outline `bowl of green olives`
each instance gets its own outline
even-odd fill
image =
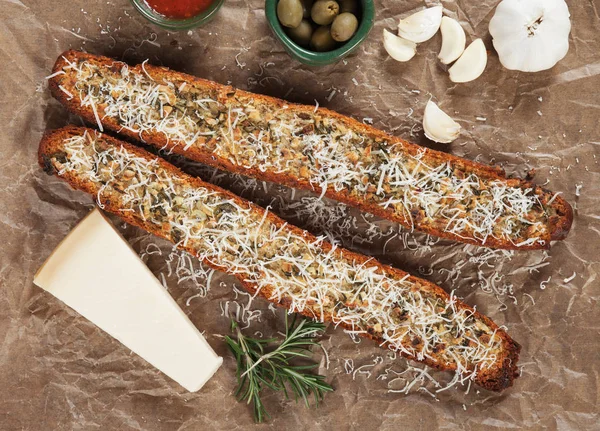
[[[331,64],[340,60],[355,50],[366,38],[373,26],[375,15],[374,0],[265,0],[265,11],[267,20],[276,37],[292,57],[305,64],[316,66]]]

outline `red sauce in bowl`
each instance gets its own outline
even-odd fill
[[[214,0],[145,0],[149,7],[158,13],[168,18],[181,19],[185,19],[190,18],[199,14],[208,8]]]

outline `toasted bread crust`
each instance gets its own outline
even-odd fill
[[[549,248],[550,241],[564,239],[568,233],[572,223],[573,213],[569,204],[561,197],[532,183],[518,179],[507,179],[502,169],[485,165],[440,152],[424,148],[389,135],[368,125],[326,109],[318,108],[319,114],[339,123],[352,130],[372,136],[376,139],[401,144],[404,152],[411,155],[422,154],[430,162],[450,163],[453,167],[475,174],[482,179],[504,181],[508,186],[525,189],[532,189],[542,205],[546,205],[553,212],[546,222],[548,232],[541,241],[522,245],[517,245],[507,239],[488,236],[483,244],[480,239],[465,236],[432,226],[425,220],[421,222],[410,220],[393,209],[353,195],[351,189],[345,188],[337,191],[330,187],[325,191],[326,196],[376,215],[399,223],[408,228],[413,228],[431,235],[492,248],[513,249],[532,249]],[[134,139],[141,139],[148,144],[158,148],[164,148],[186,157],[218,168],[267,181],[278,183],[291,187],[321,192],[320,186],[304,178],[275,170],[260,170],[254,167],[245,167],[217,155],[205,145],[194,145],[186,148],[178,142],[170,141],[161,133],[144,131],[140,134],[136,131],[125,128],[110,116],[104,116],[104,106],[98,104],[97,109],[101,124],[106,128]],[[277,108],[287,106],[288,110],[301,114],[314,114],[315,108],[311,106],[293,104],[271,97],[251,93],[160,67],[146,65],[143,69],[139,65],[129,69],[150,75],[157,81],[183,82],[216,92],[222,100],[234,97],[240,100],[249,100],[258,105],[264,104]],[[59,74],[51,78],[49,82],[52,94],[71,111],[81,116],[92,125],[97,123],[96,116],[90,107],[83,106],[77,94],[70,96],[59,87],[73,88],[75,78],[68,73],[60,74],[70,62],[86,61],[106,67],[121,64],[109,58],[75,51],[67,51],[59,57],[52,72]],[[199,143],[208,141],[198,138]]]
[[[493,366],[479,370],[474,380],[481,386],[491,391],[500,391],[512,385],[514,379],[518,377],[517,364],[520,347],[509,335],[492,321],[464,303],[456,301],[457,308],[472,311],[474,317],[492,329],[500,339],[501,350]],[[58,154],[64,154],[64,143],[66,139],[94,132],[90,129],[75,127],[67,127],[46,134],[39,145],[39,164],[47,173],[56,175],[66,181],[75,189],[97,196],[98,186],[89,181],[84,181],[69,172],[58,173],[51,160]],[[266,215],[264,209],[235,195],[228,191],[186,174],[167,162],[139,148],[106,135],[100,135],[98,138],[113,146],[123,147],[127,152],[148,160],[156,160],[160,167],[174,177],[181,178],[189,185],[214,191],[243,208],[248,208],[259,217]],[[137,212],[123,212],[123,207],[117,199],[106,198],[101,201],[105,210],[115,214],[127,222],[168,240],[172,240],[169,233],[156,224],[143,220]],[[337,253],[344,258],[354,261],[360,264],[367,263],[390,278],[399,279],[408,276],[405,272],[379,263],[365,256],[343,249],[338,249]],[[266,217],[268,221],[284,231],[300,236],[311,242],[316,241],[316,237],[305,231],[287,223],[272,213],[267,211]],[[410,276],[407,280],[447,303],[451,298],[443,289],[428,281]],[[290,307],[290,299],[285,297],[278,302],[272,298],[273,288],[263,286],[258,292],[264,298],[286,308]],[[421,362],[438,369],[447,370],[457,369],[455,364],[442,363],[425,357]],[[248,281],[244,274],[232,273],[246,289],[252,293],[257,292],[257,285]],[[371,339],[383,346],[390,346],[381,338],[370,331],[361,335]],[[205,263],[215,269],[227,272],[227,267],[205,259]],[[193,255],[198,256],[198,252],[192,246],[177,246]],[[322,253],[330,253],[333,247],[328,243],[322,242]],[[313,319],[315,314],[307,309],[301,313]],[[408,359],[419,360],[413,356],[400,351]],[[342,327],[351,330],[350,326],[338,322]],[[331,321],[331,315],[325,315],[324,320]]]

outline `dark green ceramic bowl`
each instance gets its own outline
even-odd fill
[[[285,32],[283,27],[278,20],[276,11],[278,0],[265,0],[265,12],[267,20],[276,37],[281,42],[288,53],[294,58],[302,63],[314,66],[321,66],[337,62],[355,50],[367,37],[374,24],[375,12],[374,0],[360,0],[362,17],[358,29],[355,35],[341,46],[331,51],[323,52],[315,52],[302,47],[293,42]]]

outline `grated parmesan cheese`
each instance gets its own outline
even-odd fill
[[[255,286],[257,292],[253,295],[235,289],[236,295],[246,296],[248,300],[245,306],[236,300],[220,304],[223,315],[234,314],[237,319],[250,325],[251,320],[260,320],[260,312],[248,310],[253,298],[264,289],[271,301],[288,303],[290,312],[302,312],[324,322],[326,314],[336,326],[341,324],[353,335],[369,332],[381,338],[390,349],[417,360],[429,360],[454,367],[461,376],[455,379],[473,378],[478,371],[494,364],[503,347],[500,337],[482,320],[475,318],[471,310],[457,305],[456,297],[453,292],[448,299],[441,299],[429,288],[407,274],[402,276],[370,263],[370,258],[363,261],[345,257],[336,246],[329,246],[322,237],[315,238],[287,229],[286,224],[277,224],[267,218],[267,213],[212,189],[190,184],[187,178],[164,170],[157,159],[148,160],[129,151],[124,147],[110,145],[99,136],[87,134],[66,139],[63,143],[64,156],[52,158],[52,162],[60,175],[70,175],[95,186],[99,203],[117,199],[122,212],[136,215],[139,219],[158,226],[176,245],[188,247],[204,262],[223,268]]]
[[[549,237],[548,217],[552,215],[549,208],[555,197],[543,206],[535,189],[506,181],[484,179],[473,173],[458,171],[454,164],[442,161],[434,162],[425,150],[410,152],[402,141],[379,142],[368,133],[352,130],[320,113],[317,105],[312,115],[302,116],[283,107],[254,106],[247,98],[242,101],[233,96],[225,100],[215,91],[182,82],[155,81],[142,62],[140,73],[123,66],[114,70],[84,61],[77,64],[70,62],[63,70],[77,75],[75,87],[82,105],[92,109],[100,130],[102,118],[109,117],[117,121],[122,128],[140,134],[151,132],[162,134],[171,145],[182,145],[185,151],[197,146],[242,168],[288,174],[308,179],[316,191],[348,191],[358,199],[376,203],[412,228],[422,225],[446,232],[458,239],[472,240],[486,246],[491,239],[511,242],[516,248],[544,245]]]

